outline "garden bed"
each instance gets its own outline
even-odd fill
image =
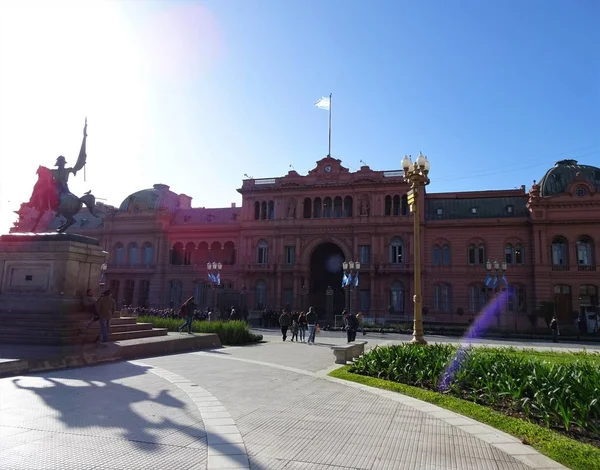
[[[216,321],[210,322],[206,321],[194,320],[192,324],[192,331],[198,333],[217,333],[223,345],[239,345],[257,343],[263,340],[263,335],[252,333],[249,327],[245,322],[239,321],[226,321],[228,322]],[[170,331],[175,332],[184,323],[185,319],[171,318],[166,318],[154,316],[137,316],[137,322],[150,323],[156,328],[166,328]]]

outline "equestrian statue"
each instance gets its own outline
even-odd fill
[[[50,169],[39,165],[37,172],[38,180],[34,187],[30,200],[25,206],[31,209],[36,209],[40,212],[32,228],[34,233],[41,218],[47,210],[53,211],[57,217],[63,217],[67,220],[58,227],[57,232],[63,233],[77,221],[73,218],[81,209],[84,204],[94,217],[99,217],[94,213],[95,198],[89,190],[82,197],[78,197],[70,192],[68,185],[68,180],[71,173],[75,176],[85,166],[87,157],[86,152],[87,122],[86,118],[83,134],[83,139],[79,155],[75,165],[71,168],[66,167],[66,159],[62,155],[57,158],[55,165],[56,169]]]

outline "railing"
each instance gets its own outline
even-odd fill
[[[552,271],[570,271],[570,266],[562,265],[553,265],[552,267]]]
[[[597,271],[596,266],[588,265],[581,265],[579,266],[578,267],[578,271],[589,272],[593,272]]]
[[[384,263],[378,265],[377,268],[379,272],[412,272],[415,266],[411,263]],[[361,268],[362,270],[362,265]]]
[[[249,271],[257,271],[264,272],[269,271],[273,269],[273,265],[269,263],[251,263],[246,265],[246,269]]]

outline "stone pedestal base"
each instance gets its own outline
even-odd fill
[[[49,344],[49,337],[56,338],[56,344],[65,344],[66,337],[73,337],[75,332],[81,328],[81,324],[89,315],[82,310],[82,298],[90,287],[98,295],[101,266],[105,261],[107,253],[100,248],[97,240],[79,235],[54,233],[52,234],[14,234],[0,236],[0,343],[3,335],[23,336],[27,343],[32,343],[36,336],[43,336],[45,344]]]

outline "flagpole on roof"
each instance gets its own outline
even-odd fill
[[[332,109],[332,93],[330,93],[329,98],[329,123],[328,144],[328,157],[331,157],[331,129]]]
[[[332,124],[331,126],[332,120],[332,94],[330,93],[329,97],[321,97],[314,105],[320,109],[328,110],[329,114],[328,121],[328,152],[327,156],[331,158],[331,132]]]

